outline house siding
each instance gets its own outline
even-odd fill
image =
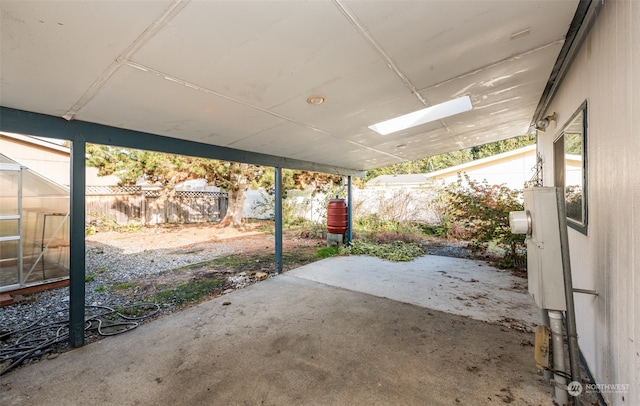
[[[574,287],[598,290],[599,296],[575,294],[577,323],[580,347],[598,384],[629,384],[627,393],[604,393],[605,398],[610,405],[640,405],[640,279],[640,154],[640,1],[607,1],[576,57],[546,113],[557,112],[557,124],[543,133],[539,133],[538,147],[544,159],[544,185],[553,185],[553,143],[563,125],[586,99],[588,104],[587,153],[588,211],[588,229],[586,235],[569,228],[569,239]]]
[[[0,134],[0,152],[11,159],[23,165],[28,167],[34,171],[61,185],[69,185],[70,173],[70,161],[69,154],[58,150],[43,147]]]

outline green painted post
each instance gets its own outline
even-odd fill
[[[70,266],[69,307],[69,342],[71,347],[79,347],[84,345],[85,313],[85,206],[86,170],[85,166],[86,144],[84,137],[75,135],[72,141],[71,154],[70,225],[71,229],[70,240]]]
[[[275,167],[275,177],[274,181],[275,185],[275,205],[274,209],[275,227],[275,267],[276,273],[281,273],[283,269],[283,244],[282,213],[282,169],[279,167]]]
[[[352,205],[353,200],[352,189],[352,177],[349,175],[347,178],[347,226],[346,245],[350,245],[352,241],[352,209],[353,203]]]

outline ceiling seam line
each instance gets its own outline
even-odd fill
[[[432,106],[419,92],[413,84],[400,69],[383,48],[352,12],[348,9],[346,5],[342,4],[341,0],[334,0],[334,3],[351,24],[367,41],[372,48],[385,60],[388,66],[400,79],[403,83],[418,100],[425,106]]]
[[[477,74],[505,63],[513,61],[530,55],[556,45],[562,44],[564,41],[564,39],[560,39],[543,45],[530,50],[501,60],[481,67],[476,69],[451,78],[445,80],[433,85],[424,88],[419,90],[421,92],[430,91],[428,90],[434,89],[447,84],[451,82],[456,80],[465,78],[469,76]]]
[[[221,98],[264,113],[281,119],[333,138],[380,154],[389,156],[396,159],[403,159],[402,157],[371,147],[349,140],[341,138],[327,131],[308,124],[297,121],[289,117],[272,111],[217,92],[195,84],[136,62],[131,60],[127,60],[122,63],[138,70],[141,70],[175,83],[204,93],[213,95]]]
[[[374,49],[386,62],[389,67],[400,79],[403,83],[418,100],[421,103],[426,107],[432,106],[432,103],[427,100],[399,68],[393,60],[368,30],[364,26],[355,15],[342,2],[342,0],[333,0],[335,4],[338,8],[351,24],[366,40]],[[455,138],[457,138],[457,136],[446,123],[443,119],[438,120],[444,129]],[[455,141],[459,146],[463,144],[459,141]],[[395,157],[398,158],[402,160],[402,157]]]
[[[134,54],[152,38],[174,18],[192,0],[176,0],[155,20],[112,62],[107,67],[85,92],[69,109],[62,117],[67,120],[73,120],[80,110],[86,106],[97,94],[110,79],[130,57]]]

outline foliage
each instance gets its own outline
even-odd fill
[[[385,260],[398,262],[401,261],[410,261],[420,256],[424,255],[424,249],[420,244],[413,242],[394,241],[392,242],[379,244],[362,240],[354,240],[351,245],[342,249],[343,253],[351,255],[366,255],[378,257]]]
[[[457,151],[449,152],[413,161],[400,163],[384,167],[368,170],[365,178],[359,179],[354,182],[359,186],[363,186],[366,182],[381,175],[420,173],[424,173],[436,171],[475,160],[516,149],[536,143],[535,135],[525,135],[482,145]]]
[[[240,226],[243,219],[243,206],[246,188],[266,187],[273,195],[274,177],[274,169],[257,165],[149,151],[128,149],[102,145],[88,144],[87,151],[89,156],[87,164],[97,168],[100,176],[114,175],[120,178],[121,185],[133,185],[141,181],[160,186],[166,199],[171,199],[176,185],[185,181],[195,179],[204,179],[209,184],[213,184],[220,187],[229,193],[228,207],[225,217],[221,220],[222,225]],[[303,171],[283,170],[283,190],[311,188],[312,192],[322,191],[326,184],[340,183],[342,179],[340,176]],[[97,230],[90,227],[86,233],[92,233]]]
[[[85,235],[91,235],[101,231],[131,232],[136,232],[140,231],[144,228],[141,224],[135,223],[119,224],[115,219],[102,215],[98,215],[95,213],[89,213],[94,218],[85,224]]]
[[[252,205],[252,210],[260,217],[268,216],[272,220],[274,219],[275,207],[275,195],[263,189],[260,192],[260,198],[255,201]],[[283,227],[287,227],[296,222],[297,218],[295,215],[296,211],[296,203],[284,198],[282,200],[282,219]]]
[[[464,178],[460,175],[457,182],[446,186],[441,197],[444,203],[444,225],[447,231],[447,237],[458,239],[470,239],[477,248],[486,248],[491,241],[504,250],[515,260],[517,254],[517,250],[524,242],[525,235],[511,233],[509,223],[509,212],[524,210],[521,201],[521,191],[510,189],[504,185],[489,185],[486,181],[480,182],[472,180],[465,173]]]
[[[397,236],[402,235],[418,235],[422,234],[422,228],[417,224],[409,222],[403,222],[391,220],[384,220],[377,214],[369,214],[371,215],[361,216],[356,218],[353,225],[354,231],[366,239],[375,239],[375,235],[382,233],[392,233]]]
[[[506,152],[514,150],[529,145],[535,144],[536,140],[536,136],[532,134],[522,136],[503,140],[478,146],[470,148],[471,154],[474,160],[483,158]]]
[[[583,191],[580,185],[575,185],[571,186],[566,186],[565,191],[566,216],[570,218],[579,222],[583,222]]]

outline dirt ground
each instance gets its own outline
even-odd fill
[[[266,231],[271,230],[271,224],[264,222],[247,223],[241,230],[230,227],[221,227],[211,224],[193,224],[171,225],[143,228],[129,232],[103,231],[86,236],[86,241],[111,245],[122,250],[124,254],[133,253],[149,249],[159,250],[164,249],[187,249],[214,243],[231,246],[242,252],[252,252],[270,249],[274,248],[274,236]],[[293,231],[285,231],[283,238],[283,248],[291,248],[322,245],[323,241],[317,239],[301,238],[299,232]]]

